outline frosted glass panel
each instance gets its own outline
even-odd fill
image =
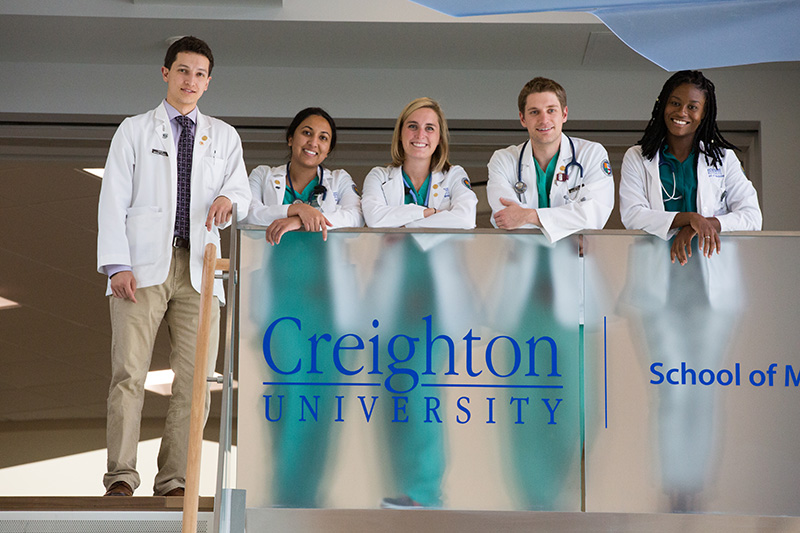
[[[540,234],[492,234],[332,233],[324,244],[318,234],[290,233],[274,248],[265,243],[263,231],[252,229],[241,232],[238,446],[238,488],[246,488],[248,506],[375,508],[383,498],[406,496],[426,506],[463,509],[531,509],[577,511],[581,506],[579,354],[580,278],[577,237],[550,246]]]
[[[669,243],[656,238],[615,235],[586,236],[586,319],[585,336],[586,400],[586,510],[624,512],[711,512],[794,516],[800,514],[797,481],[800,477],[797,447],[800,436],[800,358],[800,288],[797,274],[800,261],[800,238],[793,236],[723,236],[721,254],[706,260],[696,253],[685,267],[669,261]]]

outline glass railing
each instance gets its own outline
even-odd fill
[[[238,280],[238,450],[237,487],[247,489],[247,507],[372,508],[408,499],[424,506],[456,509],[651,512],[667,511],[799,515],[800,509],[793,483],[800,471],[793,460],[800,418],[800,362],[796,355],[800,293],[796,281],[800,242],[797,234],[724,235],[721,254],[708,259],[695,254],[684,268],[669,262],[669,242],[634,232],[590,232],[550,244],[537,232],[337,231],[324,243],[319,234],[288,233],[276,247],[266,244],[263,229],[245,226],[239,233]]]

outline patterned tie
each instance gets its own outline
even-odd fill
[[[189,117],[185,116],[178,116],[175,120],[180,124],[182,128],[178,143],[178,150],[177,169],[178,173],[177,206],[175,226],[175,234],[184,239],[189,240],[189,220],[190,190],[194,136],[191,129],[193,123]]]

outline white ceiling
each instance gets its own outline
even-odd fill
[[[114,17],[148,19],[171,19],[179,24],[189,20],[265,20],[288,21],[416,22],[457,23],[464,21],[487,23],[518,22],[544,24],[565,24],[595,22],[599,21],[594,15],[578,12],[549,12],[455,18],[435,11],[409,0],[167,0],[62,0],[55,2],[51,0],[4,0],[0,5],[0,14],[16,15],[101,17],[106,18]]]
[[[218,63],[223,66],[330,68],[516,69],[529,64],[541,69],[599,68],[636,69],[659,69],[629,48],[600,23],[554,24],[508,23],[500,24],[461,23],[351,22],[232,20],[197,20],[177,25],[173,20],[61,16],[3,15],[0,21],[0,62],[130,65],[148,65],[163,59],[167,37],[183,34],[196,34],[211,43]]]

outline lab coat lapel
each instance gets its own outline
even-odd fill
[[[444,181],[445,176],[443,172],[432,172],[429,192],[430,196],[429,207],[434,207],[438,209],[442,204],[444,197],[445,191],[442,185]]]
[[[192,166],[190,186],[191,190],[190,203],[190,219],[195,211],[194,206],[203,205],[203,217],[214,199],[205,189],[205,183],[213,180],[214,166],[206,167],[204,160],[212,143],[210,122],[198,109],[192,157]],[[202,224],[195,224],[191,227],[197,232],[196,228],[203,228]],[[219,162],[211,160],[211,165],[219,164]],[[207,238],[207,233],[199,233]],[[196,238],[192,239],[196,242]]]
[[[193,152],[193,168],[200,168],[196,166],[201,164],[204,156],[208,153],[213,153],[213,147],[214,141],[211,130],[211,123],[209,119],[198,110],[197,117],[197,124],[195,130],[195,134]]]
[[[161,149],[169,155],[171,162],[175,163],[177,155],[173,138],[172,130],[166,110],[163,103],[156,109],[155,117],[154,134],[160,139],[161,145]]]
[[[271,184],[270,184],[275,195],[275,203],[279,205],[283,203],[286,187],[286,164],[279,167],[276,167],[271,176]]]
[[[556,179],[560,174],[565,172],[568,164],[572,161],[573,155],[569,140],[566,135],[562,132],[558,156],[558,159],[551,185],[549,198],[551,206],[563,205],[564,200],[559,202],[557,199],[562,198],[567,194],[568,189],[572,186],[568,177],[567,182],[560,182]]]
[[[704,145],[700,143],[699,148],[697,168],[697,191],[696,204],[697,212],[704,216],[711,216],[712,213],[706,209],[704,200],[709,200],[713,195],[711,191],[711,183],[709,179],[709,166],[705,154],[703,153]]]
[[[169,190],[172,196],[170,200],[171,205],[175,206],[177,195],[177,151],[169,118],[163,103],[156,109],[155,114],[154,134],[161,140],[161,149],[168,155],[169,169],[170,167],[169,178],[171,183]]]
[[[335,203],[336,203],[334,191],[335,189],[333,185],[332,173],[329,169],[322,168],[322,175],[320,179],[320,184],[326,189],[326,194],[318,194],[320,209],[327,210],[328,206],[335,207]]]
[[[527,206],[535,208],[538,207],[538,199],[537,180],[534,162],[532,143],[529,140],[527,144],[520,145],[522,161],[521,169],[522,181],[528,186],[523,196]],[[518,176],[515,176],[514,184],[516,184]],[[516,194],[514,198],[518,198]]]
[[[559,150],[559,161],[555,171],[556,174],[560,173],[565,171],[567,164],[572,161],[573,157],[572,147],[566,134],[562,133],[561,138],[561,142]]]
[[[388,205],[401,205],[404,203],[403,199],[404,191],[402,175],[402,171],[400,167],[392,167],[387,180],[382,185],[384,195],[387,200]]]
[[[647,178],[645,184],[647,196],[650,204],[653,208],[663,211],[665,209],[663,199],[661,192],[661,181],[659,167],[659,156],[657,153],[654,158],[650,160],[643,158]]]

